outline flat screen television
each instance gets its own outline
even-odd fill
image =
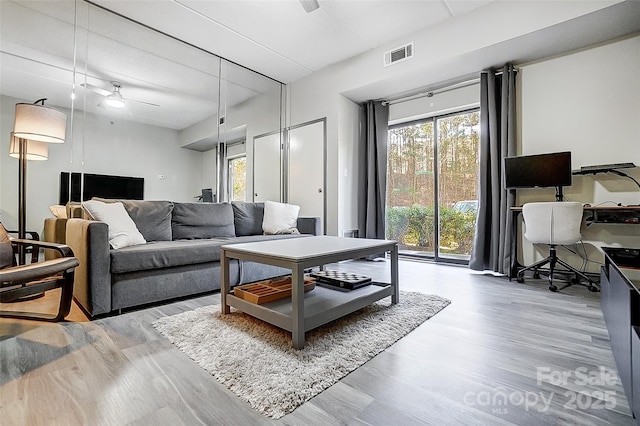
[[[113,199],[129,199],[142,200],[144,197],[144,178],[138,177],[116,176],[111,175],[71,173],[67,172],[61,172],[60,177],[60,183],[59,204],[64,205],[69,201],[76,201],[89,200],[93,197],[97,197]],[[82,198],[81,195],[81,176],[84,176],[84,184]],[[71,186],[71,192],[68,190]]]
[[[557,152],[553,153],[525,156],[507,157],[504,159],[505,173],[505,187],[508,189],[541,187],[539,188],[554,187],[559,188],[572,185],[571,152]]]

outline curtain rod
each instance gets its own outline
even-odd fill
[[[478,78],[472,79],[449,85],[438,88],[409,95],[393,99],[385,100],[382,101],[382,105],[386,106],[409,101],[426,97],[432,97],[436,94],[443,93],[460,88],[466,87],[477,83],[481,80]]]
[[[381,101],[383,106],[396,104],[426,97],[432,97],[436,94],[443,93],[460,88],[466,87],[480,82],[480,77],[476,77],[471,79],[466,80],[429,90],[393,99],[385,99]],[[494,71],[496,75],[502,74],[502,69]],[[519,70],[514,67],[516,74]],[[491,70],[485,70],[484,72],[488,72]]]

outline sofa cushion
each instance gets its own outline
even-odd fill
[[[171,217],[174,206],[173,202],[167,201],[133,200],[125,200],[105,199],[94,197],[93,200],[101,201],[106,203],[121,202],[127,212],[146,241],[172,241]]]
[[[113,249],[117,249],[140,244],[145,244],[146,241],[125,209],[122,203],[118,202],[112,203],[106,203],[95,200],[83,202],[83,206],[92,219],[104,222],[108,225],[108,233],[109,243]]]
[[[235,233],[233,207],[230,204],[224,203],[219,204],[215,203],[175,203],[172,216],[172,231],[174,240],[183,239],[203,239],[219,237],[234,237]]]
[[[221,252],[220,247],[226,243],[222,240],[200,239],[197,240],[158,241],[111,251],[111,273],[121,273],[148,270],[219,261]]]
[[[239,236],[258,235],[263,234],[262,224],[264,215],[264,203],[257,203],[232,201],[231,203],[234,214],[235,235]]]

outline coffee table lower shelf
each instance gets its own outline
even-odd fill
[[[383,298],[393,295],[393,287],[389,284],[375,282],[368,286],[347,292],[335,290],[318,286],[313,290],[304,295],[304,332],[308,331],[370,305]],[[292,332],[292,306],[290,297],[258,305],[239,298],[231,294],[227,294],[227,305],[288,331]]]

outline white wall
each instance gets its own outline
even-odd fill
[[[338,215],[337,236],[343,236],[345,231],[358,230],[358,220],[357,201],[359,196],[358,177],[359,168],[358,147],[358,142],[361,138],[362,130],[359,125],[355,126],[354,123],[359,124],[360,119],[361,107],[347,98],[341,97],[339,106],[338,147],[338,206],[351,206],[347,208],[341,208],[342,214]]]
[[[604,7],[605,3],[587,2],[496,2],[477,9],[476,13],[457,16],[455,24],[438,25],[406,36],[385,45],[321,70],[288,85],[288,125],[292,126],[323,117],[327,117],[327,234],[338,235],[342,227],[357,228],[352,222],[357,207],[356,203],[340,204],[340,175],[344,172],[338,160],[339,146],[343,143],[356,143],[338,138],[358,130],[358,123],[349,122],[349,113],[344,117],[345,110],[341,108],[341,99],[345,97],[358,103],[368,99],[374,99],[381,94],[398,94],[447,81],[457,80],[470,75],[477,75],[479,61],[467,61],[465,54],[474,51],[484,52],[482,62],[492,67],[499,56],[492,50],[496,45],[522,33],[522,29],[533,32]],[[387,68],[382,66],[383,52],[408,42],[415,42],[415,57]],[[497,21],[503,12],[510,14],[512,25],[506,26]]]
[[[42,232],[44,218],[51,217],[48,206],[58,204],[60,172],[67,171],[145,177],[145,199],[166,199],[174,201],[194,201],[193,197],[200,194],[203,177],[202,169],[203,153],[180,148],[177,131],[105,116],[87,115],[77,111],[74,117],[73,134],[68,127],[66,144],[49,144],[49,160],[40,162],[29,161],[27,168],[27,229]],[[9,157],[9,134],[13,126],[15,103],[25,101],[3,96],[0,99],[1,104],[0,161],[0,175],[2,183],[0,193],[0,219],[7,228],[17,229],[17,160]],[[164,175],[164,179],[159,179],[157,175]],[[72,120],[68,114],[68,124]]]
[[[630,162],[640,166],[640,36],[631,38],[564,56],[521,67],[518,79],[520,87],[520,131],[521,153],[525,155],[568,150],[572,152],[572,166],[574,170],[584,165]],[[573,176],[573,185],[564,191],[568,200],[603,206],[640,204],[640,189],[630,180],[617,175]],[[640,247],[640,226],[627,224],[594,224],[581,230],[589,258],[599,263],[603,260],[600,246]],[[518,204],[530,201],[553,200],[553,190],[521,189],[518,193]],[[534,256],[534,249],[524,241],[524,263],[530,263]],[[629,174],[640,180],[640,168],[629,170]],[[598,272],[598,263],[590,263],[589,270]],[[581,259],[573,259],[572,263],[580,267]]]

